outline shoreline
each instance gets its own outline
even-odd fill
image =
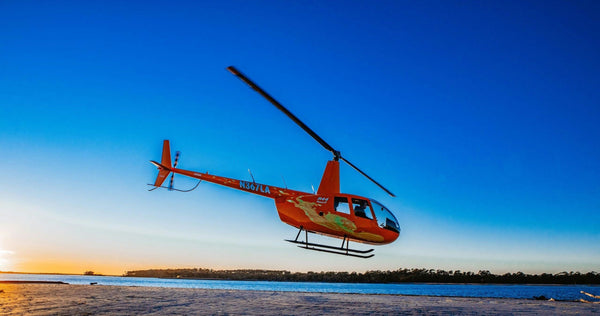
[[[122,281],[128,279],[135,280],[143,277],[116,277],[121,280],[113,281],[112,276],[98,275],[71,275],[77,278],[55,278],[49,273],[47,278],[32,277],[23,279],[13,278],[3,279],[0,273],[0,284],[62,284],[85,285],[122,286],[149,287],[156,287],[168,289],[177,288],[220,289],[226,290],[257,291],[269,292],[273,291],[297,293],[332,293],[366,295],[390,295],[435,297],[446,298],[513,299],[527,300],[573,302],[584,302],[599,303],[594,295],[591,300],[579,294],[588,292],[597,294],[600,289],[598,285],[560,284],[507,284],[485,283],[443,283],[427,282],[393,283],[345,283],[305,281],[260,281],[254,286],[248,286],[243,283],[254,283],[248,280],[206,279],[186,278],[161,278],[151,277],[146,279],[180,281],[220,281],[217,285],[190,285],[186,282],[157,282],[149,280],[138,282]],[[328,283],[333,283],[337,285],[354,284],[359,287],[358,291],[352,287],[340,291],[337,286],[327,287]],[[418,286],[434,286],[439,285],[443,287],[430,287],[423,291],[411,289],[411,285]],[[448,286],[470,286],[467,291],[448,289]],[[386,288],[385,285],[404,285],[409,288],[392,289]],[[481,286],[501,287],[494,290],[477,290]],[[361,288],[360,285],[378,285],[385,286],[381,288]],[[546,288],[526,290],[527,286],[536,287],[541,286]],[[271,282],[284,284],[276,286],[264,285]],[[311,286],[295,285],[299,284],[314,283],[317,287]],[[551,290],[552,286],[563,287],[558,290]],[[326,284],[323,289],[319,289],[320,284]],[[227,285],[228,282],[237,283],[232,286]],[[485,293],[492,296],[481,296]],[[576,294],[571,289],[577,289]],[[521,289],[515,291],[516,287]],[[521,293],[516,295],[510,293]]]
[[[594,314],[600,313],[600,304],[591,304],[563,301],[543,301],[526,299],[423,296],[380,294],[356,294],[230,290],[100,285],[47,284],[30,283],[28,284],[0,284],[0,314],[16,315],[27,314],[36,315],[59,314],[140,314],[152,313],[161,314],[258,314],[262,315],[299,314],[334,314],[365,315],[414,314],[419,315],[430,314],[474,314],[478,315],[533,314],[569,315]]]
[[[68,285],[70,284],[65,282],[59,281],[47,281],[39,280],[41,281],[21,280],[6,280],[4,281],[0,280],[0,284],[61,284]]]

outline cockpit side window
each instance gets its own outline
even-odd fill
[[[371,199],[371,203],[373,206],[378,224],[381,228],[387,229],[399,233],[400,231],[399,225],[397,220],[393,214],[383,205]]]
[[[344,197],[335,197],[334,200],[334,207],[336,211],[341,213],[350,214],[350,209],[348,201],[348,198]]]
[[[352,198],[352,205],[354,212],[355,216],[356,216],[369,219],[373,219],[372,211],[368,201],[361,199],[356,198]]]

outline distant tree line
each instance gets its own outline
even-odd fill
[[[600,273],[594,272],[583,273],[577,272],[562,272],[555,274],[546,273],[533,275],[520,272],[499,275],[493,274],[486,270],[481,270],[477,273],[471,272],[463,272],[459,270],[451,271],[428,269],[400,269],[393,271],[368,271],[363,273],[351,272],[308,272],[304,273],[279,270],[254,270],[250,269],[232,270],[218,270],[198,268],[189,268],[187,269],[158,269],[127,271],[123,276],[130,277],[180,278],[189,279],[249,280],[260,281],[324,282],[349,283],[408,283],[412,282],[449,283],[491,283],[514,284],[600,284]]]

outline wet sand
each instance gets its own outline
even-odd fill
[[[520,315],[524,314],[549,315],[585,315],[600,314],[600,304],[512,299],[438,297],[418,296],[307,293],[289,292],[223,290],[86,285],[46,284],[0,284],[0,315],[120,315],[143,314],[165,315],[169,314],[194,315],[335,315]]]

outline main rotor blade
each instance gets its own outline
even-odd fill
[[[285,114],[298,125],[318,142],[326,149],[333,153],[336,159],[340,157],[340,153],[337,151],[312,130],[286,108],[257,85],[234,67],[230,66],[226,69],[235,75],[265,98],[271,103]]]
[[[306,125],[286,108],[257,85],[234,67],[230,66],[226,69],[239,78],[265,98],[285,114],[310,135],[326,149],[333,153],[335,160],[341,159],[364,176],[366,177],[382,189],[393,197],[395,197],[395,195],[353,164],[341,156],[340,152],[336,150]]]
[[[395,195],[394,194],[379,183],[364,172],[354,165],[349,161],[343,157],[340,157],[340,159],[347,163],[347,164],[366,177],[382,189],[386,192],[393,197],[395,197]]]

